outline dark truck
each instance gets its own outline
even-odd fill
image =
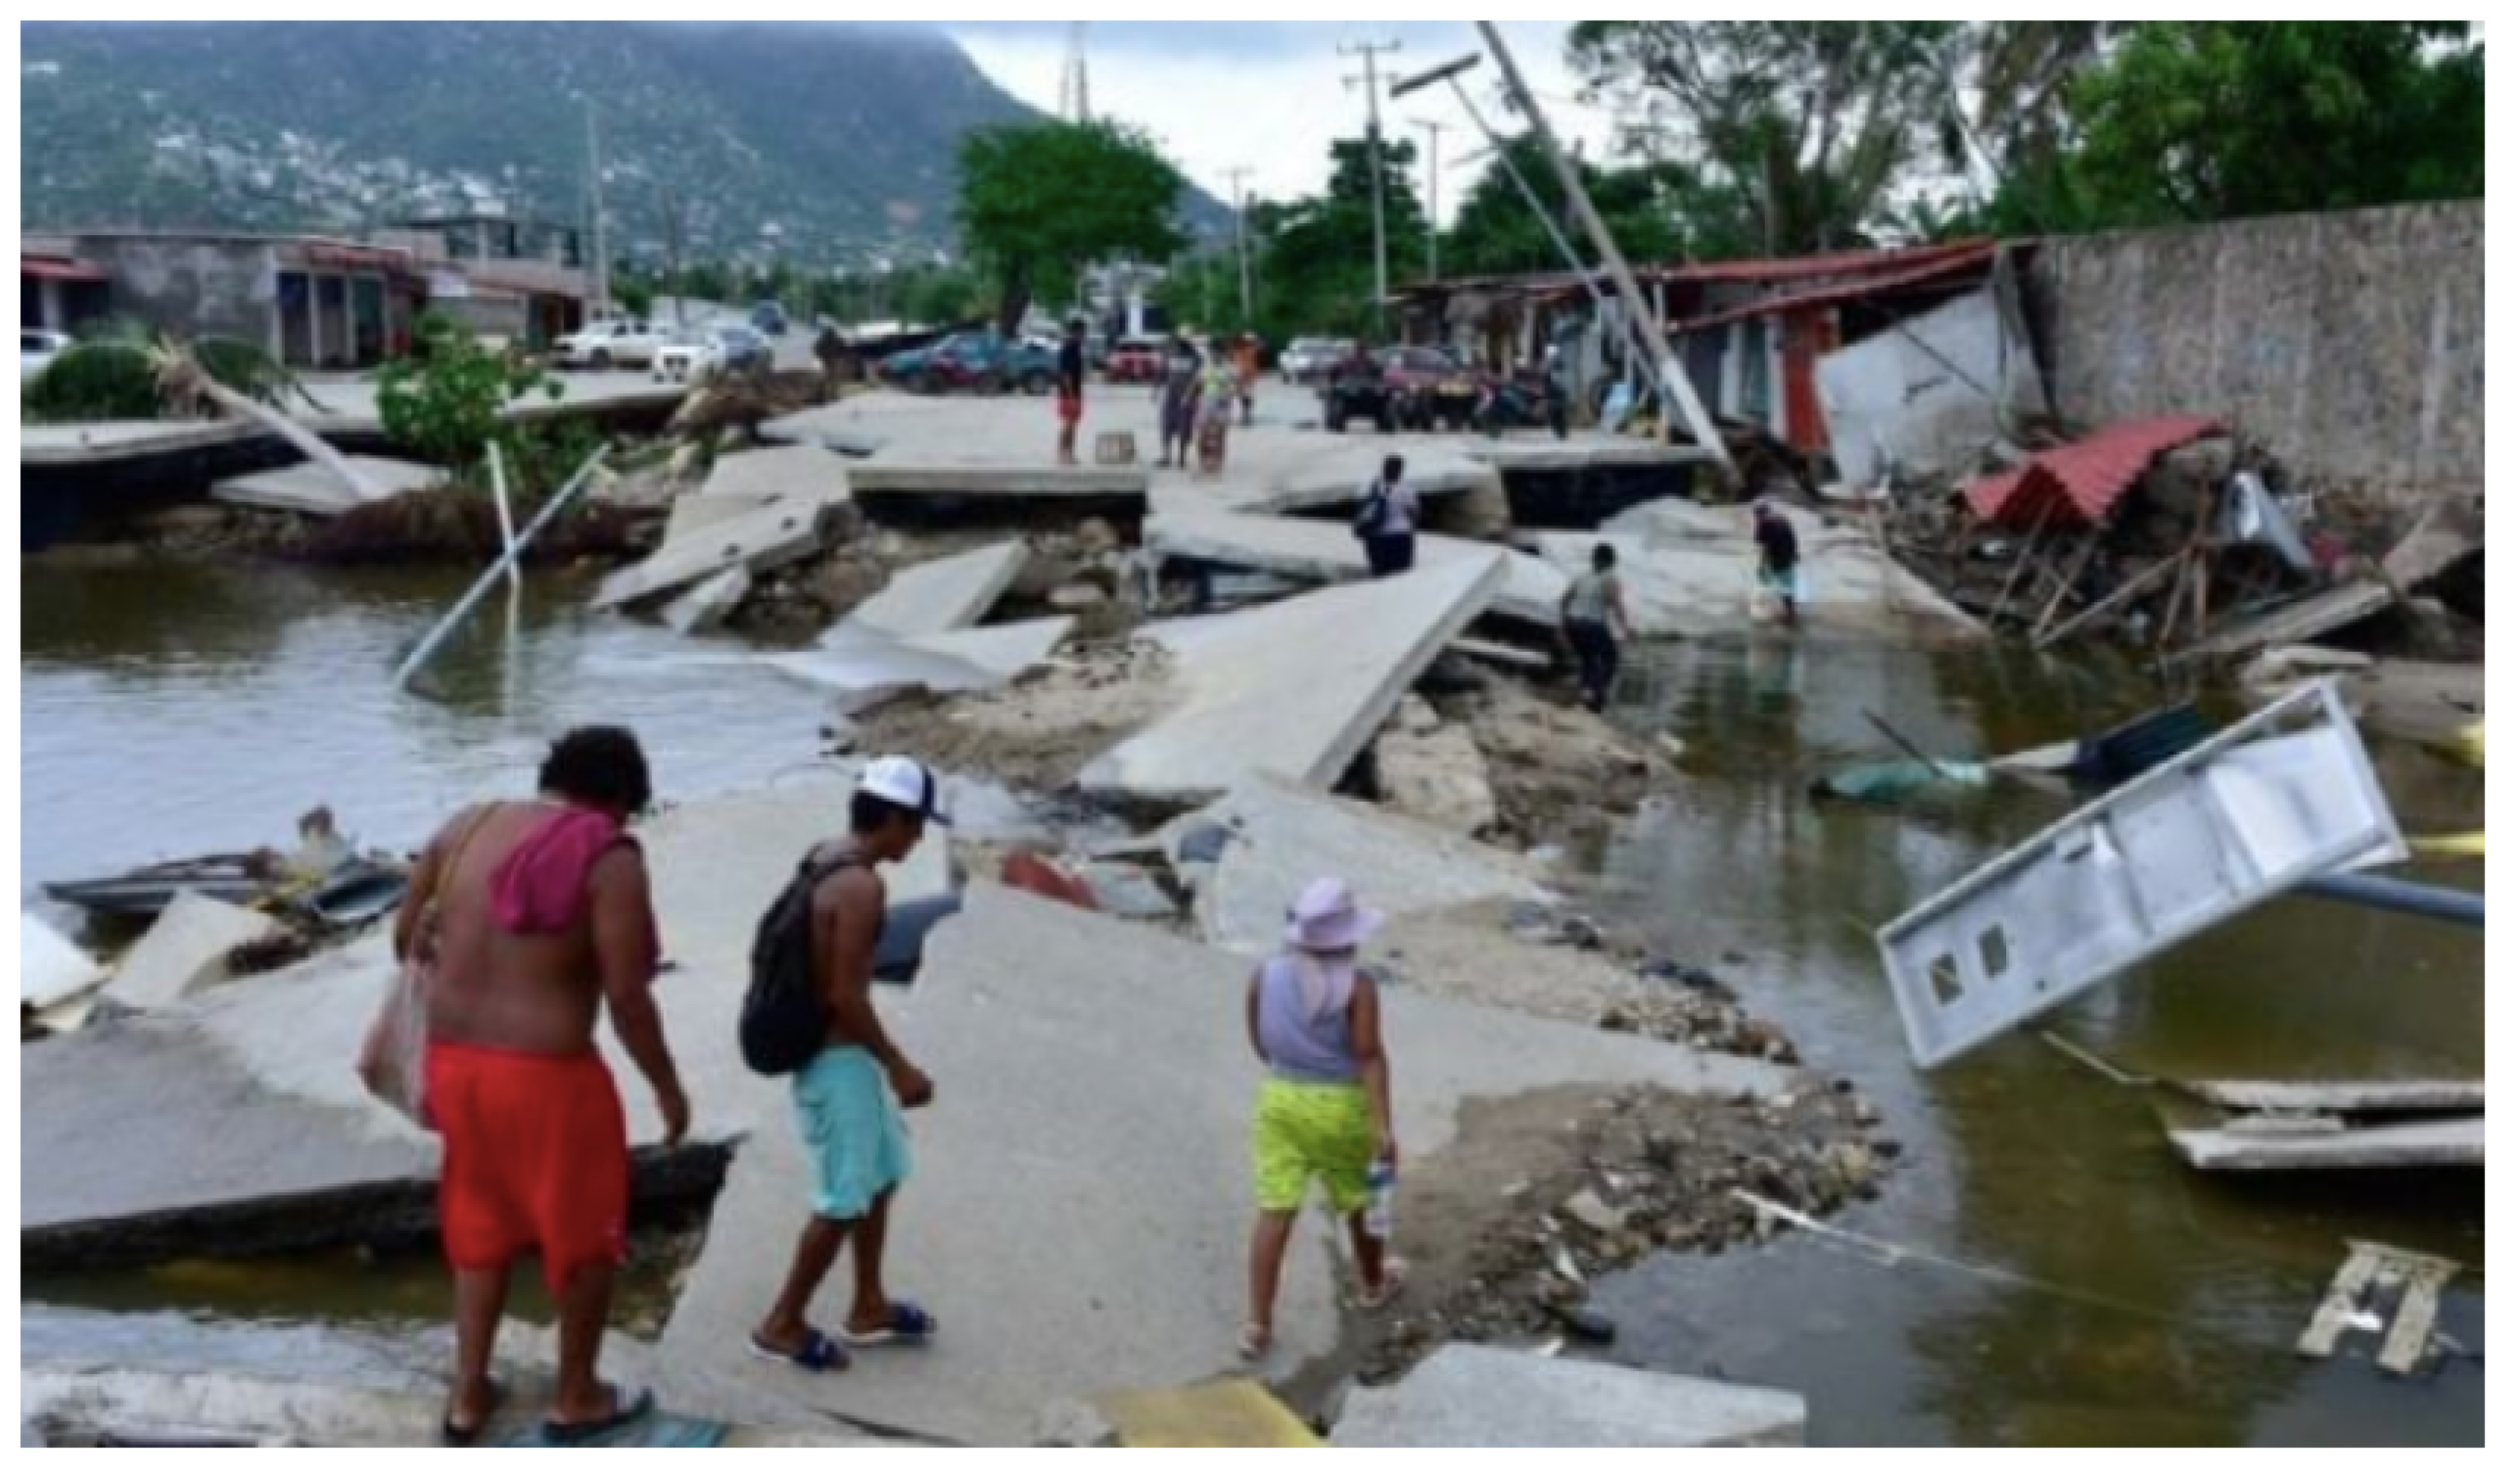
[[[1431,348],[1392,348],[1374,354],[1350,356],[1331,371],[1323,391],[1325,426],[1333,433],[1342,432],[1353,421],[1368,420],[1384,432],[1445,428],[1467,431],[1476,425],[1487,390],[1481,377],[1449,351]]]

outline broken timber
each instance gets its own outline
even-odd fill
[[[2377,1362],[2385,1372],[2404,1378],[2415,1374],[2434,1348],[2441,1296],[2463,1270],[2456,1262],[2364,1242],[2349,1242],[2349,1255],[2296,1347],[2301,1358],[2322,1362],[2334,1358],[2349,1331],[2377,1324],[2378,1314],[2392,1293],[2400,1294]]]

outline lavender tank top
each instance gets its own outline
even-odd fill
[[[1260,1044],[1274,1074],[1282,1080],[1304,1086],[1354,1086],[1362,1080],[1361,1068],[1355,1052],[1350,1021],[1354,975],[1351,970],[1344,985],[1333,975],[1319,1015],[1307,1015],[1303,970],[1296,960],[1281,956],[1263,967],[1260,986]]]

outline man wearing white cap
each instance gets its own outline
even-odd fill
[[[1358,1303],[1367,1312],[1380,1312],[1396,1299],[1405,1271],[1369,1219],[1375,1166],[1396,1172],[1398,1160],[1378,987],[1358,965],[1358,953],[1385,922],[1383,916],[1361,908],[1347,883],[1327,878],[1308,887],[1290,911],[1285,952],[1263,967],[1250,983],[1246,1010],[1251,1044],[1270,1073],[1260,1097],[1254,1130],[1255,1190],[1259,1211],[1250,1253],[1250,1320],[1243,1331],[1240,1353],[1251,1362],[1265,1360],[1274,1345],[1275,1314],[1282,1268],[1295,1227],[1317,1183],[1335,1213],[1347,1221],[1359,1278]]]
[[[830,1023],[825,1052],[793,1080],[797,1120],[817,1180],[812,1215],[779,1303],[751,1338],[755,1355],[816,1373],[835,1373],[848,1367],[851,1349],[922,1345],[935,1335],[938,1322],[918,1304],[892,1300],[882,1279],[889,1209],[912,1168],[902,1112],[923,1108],[934,1099],[935,1086],[891,1041],[875,1009],[872,995],[876,955],[887,913],[886,890],[877,869],[902,862],[921,844],[930,824],[949,826],[934,774],[914,760],[886,757],[866,766],[851,801],[851,835],[819,851],[811,864],[823,876],[813,902],[813,957]],[[856,1287],[850,1314],[836,1340],[808,1322],[810,1307],[844,1247],[853,1245]]]

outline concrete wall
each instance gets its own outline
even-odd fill
[[[100,237],[78,241],[75,254],[106,268],[112,276],[112,310],[155,328],[189,336],[225,336],[277,350],[277,280],[269,244],[249,241],[193,241]]]
[[[2172,412],[2224,416],[2318,485],[2398,498],[2480,497],[2484,483],[2485,209],[2479,201],[2374,211],[2274,218],[2192,229],[2060,240],[2043,246],[2034,274],[2033,312],[2058,414],[2079,426]]]

